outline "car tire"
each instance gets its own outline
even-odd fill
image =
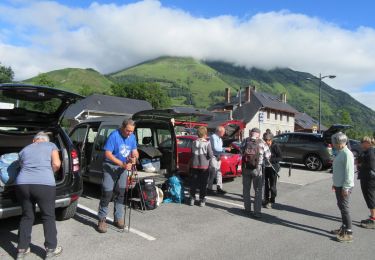
[[[78,201],[74,201],[74,202],[69,205],[69,206],[62,208],[60,208],[56,209],[56,219],[60,221],[67,220],[71,218],[75,215],[77,209]]]
[[[305,165],[309,170],[318,171],[322,170],[323,166],[322,160],[321,160],[319,156],[312,154],[308,155],[307,155],[305,159]]]

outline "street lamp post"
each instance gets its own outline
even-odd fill
[[[335,75],[330,75],[322,76],[320,72],[319,75],[319,122],[318,131],[320,134],[321,130],[321,91],[322,79],[327,78],[328,78],[332,79],[336,77]],[[308,80],[312,80],[312,78],[307,78]]]

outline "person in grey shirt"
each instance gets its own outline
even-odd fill
[[[59,156],[58,149],[54,143],[49,142],[49,135],[43,132],[39,132],[35,136],[32,143],[24,148],[19,154],[19,161],[21,169],[16,180],[16,194],[22,208],[22,216],[19,227],[19,234],[17,259],[23,259],[30,251],[31,234],[35,216],[35,203],[39,206],[41,212],[45,238],[46,259],[49,259],[62,253],[62,247],[57,245],[57,232],[55,220],[55,209],[56,187],[54,173],[60,169],[61,163]]]

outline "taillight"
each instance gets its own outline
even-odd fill
[[[72,164],[72,171],[74,172],[78,172],[80,170],[80,166],[79,161],[78,153],[74,148],[71,152]]]

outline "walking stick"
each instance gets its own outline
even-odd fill
[[[273,170],[275,174],[276,174],[279,179],[280,177],[280,176],[273,166],[269,159],[267,157],[266,159],[267,161]]]
[[[130,171],[126,170],[126,181],[125,196],[124,212],[124,225],[125,223],[126,217],[126,211],[128,198],[129,182],[129,172]],[[122,232],[126,231],[125,230],[125,225],[124,226]]]

